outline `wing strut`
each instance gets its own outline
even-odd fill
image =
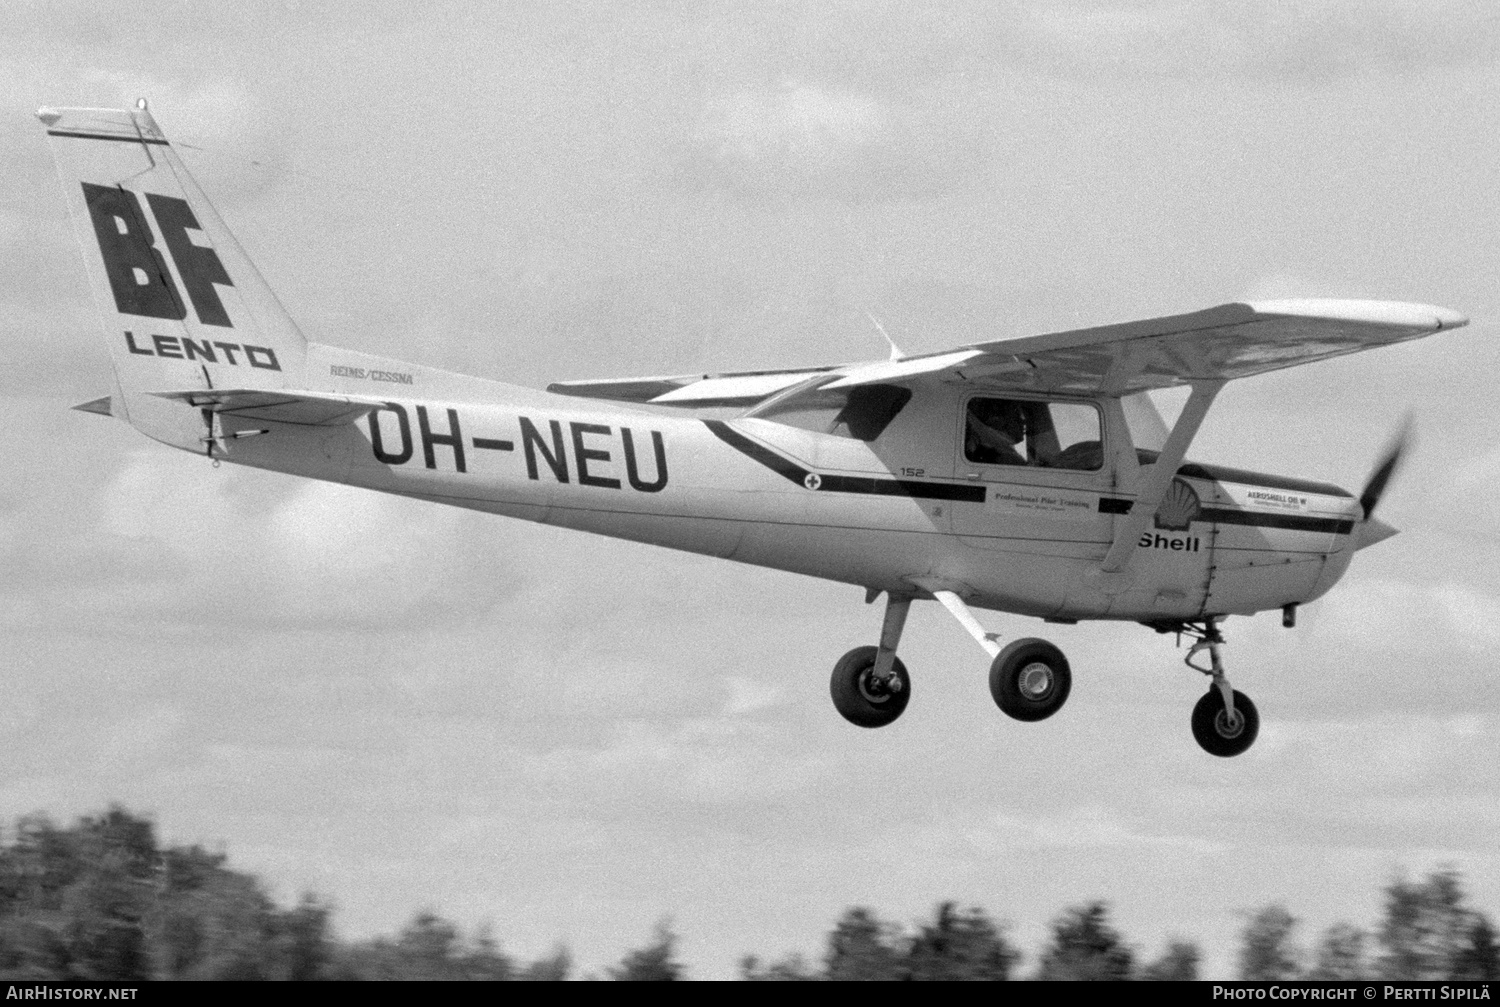
[[[919,578],[912,582],[930,592],[935,599],[940,602],[992,658],[999,654],[1001,647],[995,640],[1000,634],[987,632],[977,620],[960,595],[952,589],[954,585],[950,582],[929,578]]]
[[[1175,424],[1158,458],[1145,472],[1137,498],[1128,514],[1119,520],[1112,544],[1099,569],[1106,574],[1120,571],[1135,553],[1140,536],[1149,521],[1153,518],[1181,464],[1190,445],[1216,395],[1225,384],[1224,380],[1193,381],[1190,396]]]

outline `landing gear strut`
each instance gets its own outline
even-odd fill
[[[1259,719],[1257,709],[1247,696],[1232,688],[1225,673],[1221,657],[1221,649],[1225,642],[1214,617],[1208,617],[1201,630],[1184,626],[1185,631],[1198,637],[1185,658],[1187,666],[1211,678],[1210,688],[1194,707],[1191,722],[1194,738],[1205,751],[1220,757],[1231,757],[1242,753],[1251,747],[1258,733]],[[1209,652],[1210,664],[1207,668],[1194,662],[1193,657],[1205,648]]]
[[[895,721],[905,709],[909,701],[911,688],[907,670],[895,653],[912,600],[910,596],[889,596],[887,604],[879,647],[858,647],[844,655],[835,666],[830,683],[830,691],[835,707],[844,718],[855,725],[868,728],[882,727]]]

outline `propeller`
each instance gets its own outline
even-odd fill
[[[1403,456],[1411,445],[1413,438],[1413,417],[1408,413],[1403,419],[1379,456],[1358,499],[1363,513],[1363,520],[1357,534],[1357,548],[1364,548],[1397,534],[1396,529],[1373,516],[1391,480],[1399,469]]]

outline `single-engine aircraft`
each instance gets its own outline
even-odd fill
[[[307,341],[232,236],[142,102],[133,109],[42,108],[38,114],[50,138],[114,367],[111,393],[76,408],[120,418],[154,440],[207,457],[846,582],[887,598],[877,645],[853,648],[833,667],[833,705],[851,723],[872,729],[895,722],[910,701],[911,679],[896,651],[913,600],[939,601],[988,653],[992,697],[1009,717],[1032,722],[1054,715],[1070,695],[1070,663],[1053,643],[1030,637],[1002,645],[974,617],[979,608],[1066,624],[1101,619],[1133,622],[1193,639],[1186,663],[1211,679],[1190,720],[1196,741],[1214,756],[1239,755],[1256,739],[1257,708],[1228,682],[1222,658],[1224,618],[1280,609],[1289,628],[1300,605],[1325,594],[1346,571],[1354,552],[1396,533],[1375,514],[1403,450],[1399,441],[1379,460],[1358,496],[1329,483],[1186,461],[1195,434],[1225,382],[1464,326],[1460,313],[1422,304],[1341,300],[1287,300],[1227,304],[1187,314],[968,345],[948,351],[826,367],[554,383],[542,392]],[[1182,386],[1191,391],[1170,430],[1145,393]]]

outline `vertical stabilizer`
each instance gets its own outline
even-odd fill
[[[222,221],[142,103],[134,110],[43,108],[36,113],[47,129],[127,413],[139,427],[133,404],[143,404],[142,393],[203,388],[277,389],[302,386],[306,341]]]

